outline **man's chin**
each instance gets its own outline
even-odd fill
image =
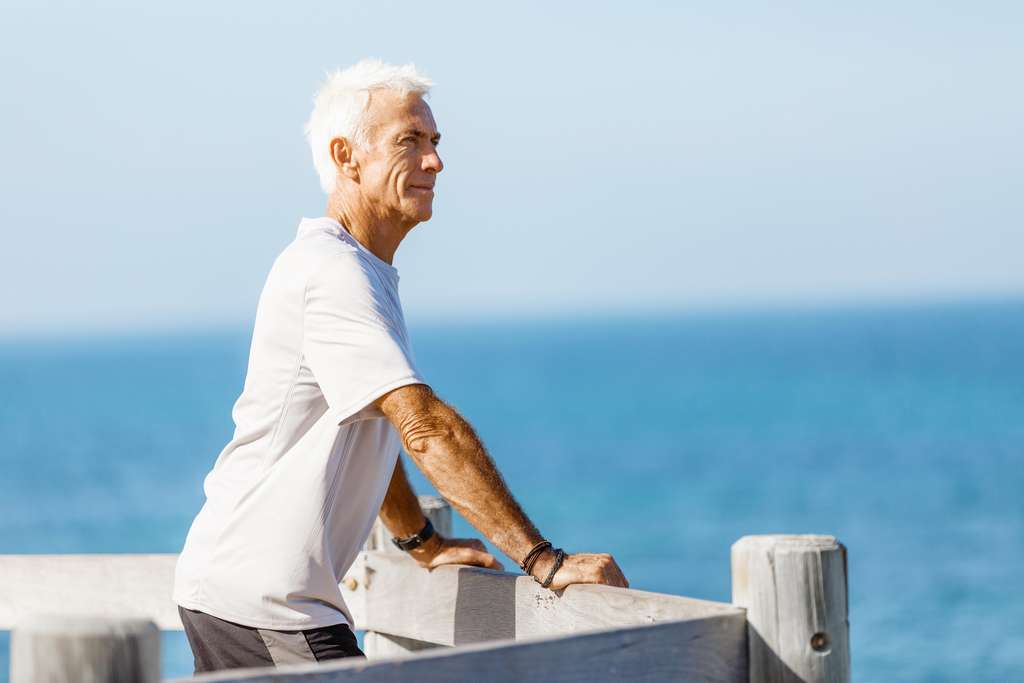
[[[432,207],[428,207],[424,208],[419,208],[408,213],[409,218],[417,223],[429,221],[432,216]]]

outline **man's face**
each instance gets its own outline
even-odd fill
[[[403,220],[416,223],[426,221],[431,217],[436,175],[444,168],[436,149],[440,138],[429,105],[418,95],[404,96],[393,90],[374,90],[371,96],[367,117],[369,148],[356,150],[355,157],[359,161],[360,185],[364,195],[382,216],[398,216]]]

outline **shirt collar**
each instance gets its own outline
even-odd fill
[[[354,246],[369,259],[374,266],[387,272],[397,280],[399,275],[396,267],[382,260],[365,247],[336,220],[328,215],[317,218],[302,217],[297,232],[297,237],[317,230],[327,232]]]

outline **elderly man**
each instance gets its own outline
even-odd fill
[[[479,540],[442,538],[425,519],[398,459],[400,445],[457,511],[546,588],[557,590],[574,583],[628,584],[610,554],[566,553],[545,540],[516,502],[470,424],[435,394],[415,365],[398,294],[398,271],[392,264],[397,247],[414,226],[431,218],[436,179],[443,166],[437,150],[440,135],[424,98],[432,83],[410,66],[393,66],[367,60],[331,76],[317,95],[307,131],[319,180],[328,197],[327,216],[301,220],[296,237],[275,260],[259,300],[244,388],[232,411],[236,430],[204,481],[206,501],[192,525],[176,568],[174,593],[198,671],[361,656],[338,584],[354,560],[378,513],[400,546],[425,568],[452,563],[502,568]]]

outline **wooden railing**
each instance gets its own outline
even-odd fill
[[[798,681],[847,683],[850,673],[848,637],[845,548],[830,536],[749,536],[732,547],[733,604],[605,586],[574,585],[556,593],[542,588],[526,576],[463,566],[444,566],[428,572],[391,546],[379,525],[340,586],[358,627],[366,630],[365,648],[369,659],[206,674],[196,681],[388,681],[608,681],[721,681],[730,683]],[[175,555],[88,555],[84,556],[0,556],[0,628],[13,630],[11,683],[35,681],[159,681],[158,629],[181,629],[176,607],[169,598]],[[451,510],[436,500],[422,501],[441,533],[451,533]]]

